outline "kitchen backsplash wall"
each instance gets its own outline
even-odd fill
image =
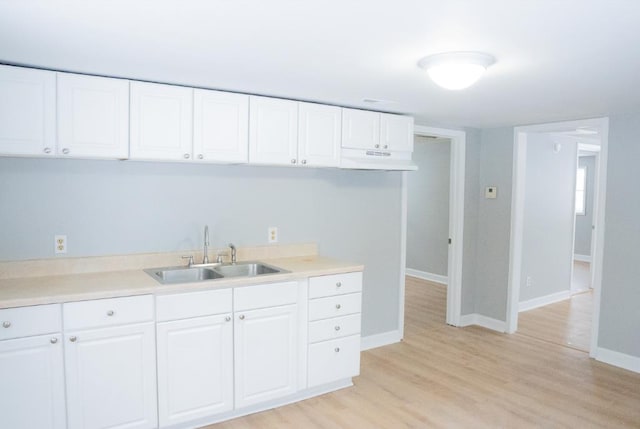
[[[279,243],[317,242],[321,255],[365,264],[365,288],[363,296],[363,336],[397,329],[400,255],[401,172],[241,166],[47,159],[0,158],[0,261],[58,257],[54,253],[54,234],[67,235],[68,256],[89,256],[199,249],[202,245],[204,224],[209,224],[211,247],[221,247],[232,241],[237,247],[266,244],[268,226],[278,227]]]

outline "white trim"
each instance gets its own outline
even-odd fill
[[[637,373],[640,373],[640,357],[638,357],[607,349],[601,347],[597,347],[596,352],[592,355],[596,360]]]
[[[524,301],[520,301],[518,308],[519,312],[526,311],[544,306],[558,302],[566,300],[571,298],[571,290],[566,290],[568,291],[563,291]]]
[[[407,173],[405,170],[402,174],[401,197],[401,212],[400,235],[400,267],[399,290],[398,330],[401,340],[404,336],[405,299],[405,273],[406,265],[407,243],[408,204],[408,194]]]
[[[464,131],[416,125],[414,129],[414,135],[426,135],[451,139],[450,189],[449,198],[449,236],[452,241],[448,248],[447,299],[446,323],[455,326],[460,326],[461,310],[463,251],[464,203],[465,162],[466,142],[466,135]],[[401,305],[405,304],[402,298]]]
[[[574,254],[573,258],[574,260],[575,261],[591,263],[592,259],[593,258],[589,255],[586,255]]]
[[[431,273],[414,269],[408,268],[406,270],[406,275],[428,281],[438,283],[445,285],[449,284],[447,276]]]
[[[506,322],[491,318],[477,313],[462,315],[461,318],[461,322],[460,326],[464,327],[474,325],[479,326],[495,331],[502,333],[506,332]]]
[[[402,334],[400,330],[395,330],[367,336],[361,338],[361,351],[368,350],[396,343],[402,341]]]

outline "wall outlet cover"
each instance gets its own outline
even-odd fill
[[[55,254],[66,254],[67,252],[67,236],[65,235],[55,235],[54,238],[54,246],[55,244],[54,250]]]
[[[276,227],[269,227],[268,230],[268,243],[277,243],[278,241],[278,228]]]

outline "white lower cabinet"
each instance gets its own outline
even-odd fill
[[[153,321],[153,298],[149,296],[97,300],[65,304],[63,308],[65,325],[65,376],[66,380],[68,429],[111,428],[143,429],[157,427],[156,351],[155,342],[155,325]],[[147,316],[152,318],[146,323],[127,323],[128,321]],[[67,326],[74,326],[74,330],[66,330]],[[102,327],[89,329],[94,326]]]

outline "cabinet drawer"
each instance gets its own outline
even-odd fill
[[[287,282],[285,283],[276,283],[236,288],[233,292],[234,296],[234,311],[271,307],[297,303],[298,287],[297,282]]]
[[[309,332],[308,334],[309,342],[312,343],[359,334],[361,327],[361,316],[359,312],[348,316],[334,318],[315,321],[309,323]]]
[[[220,290],[214,290],[165,295],[156,297],[156,317],[159,322],[226,313],[232,312],[232,289],[222,289]]]
[[[315,299],[309,301],[309,320],[311,321],[331,318],[361,312],[361,293],[355,293],[353,294],[348,294]]]
[[[360,369],[360,335],[352,336],[313,344],[309,346],[308,363],[308,387],[311,387],[359,375]]]
[[[59,303],[58,304],[44,305],[23,307],[4,309],[0,310],[0,340],[45,334],[61,331],[61,311]]]
[[[144,322],[153,320],[153,298],[150,294],[131,297],[104,299],[67,303],[63,305],[63,317],[65,330],[81,329]]]
[[[309,278],[309,298],[315,298],[341,294],[346,294],[350,293],[361,292],[362,288],[362,272],[354,272],[350,273],[313,277]]]

